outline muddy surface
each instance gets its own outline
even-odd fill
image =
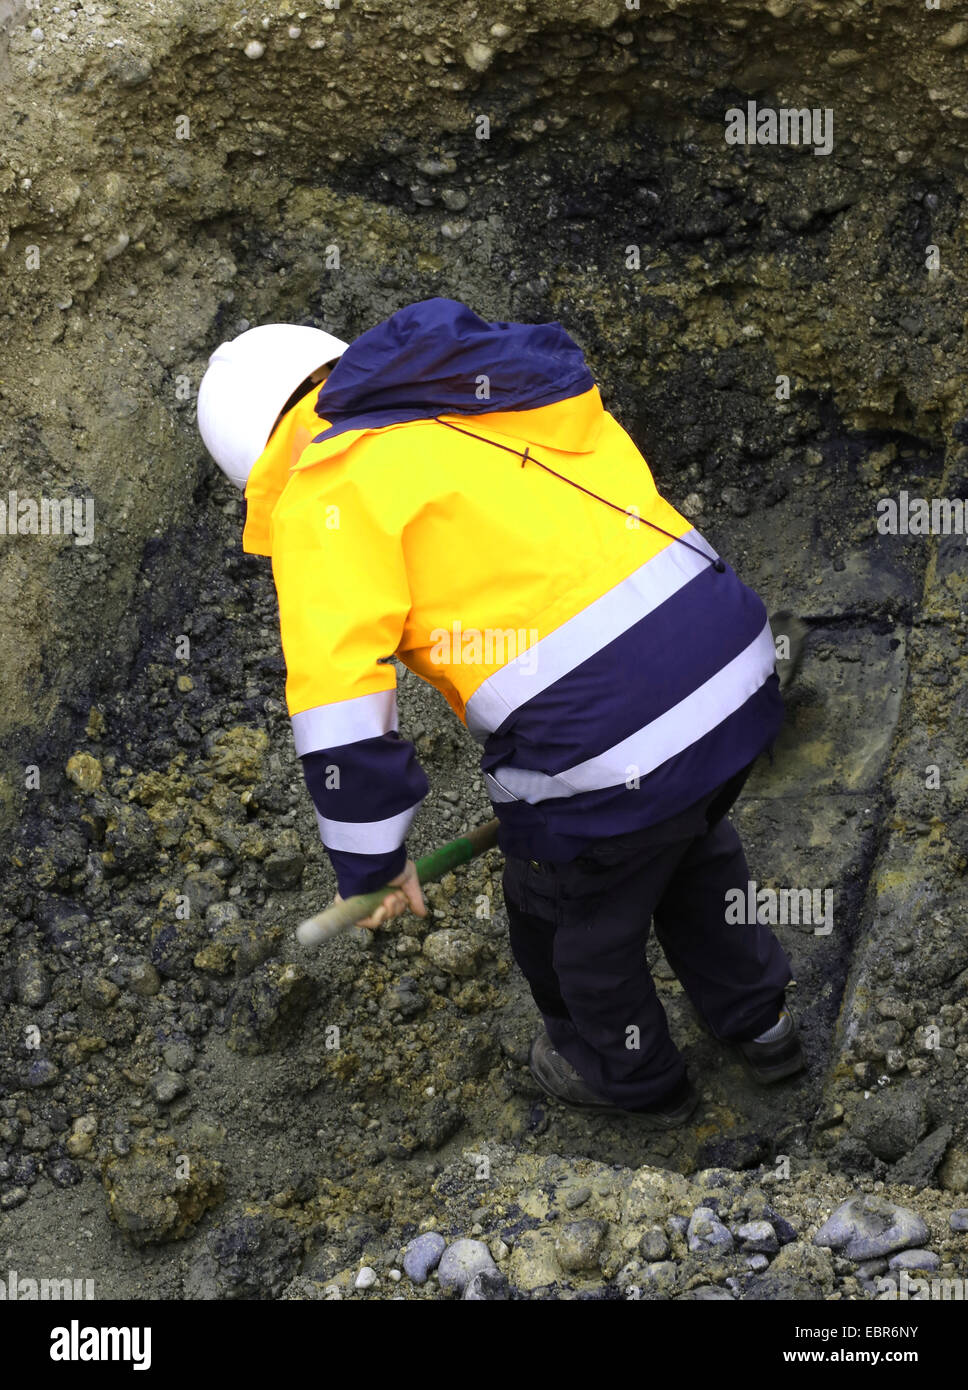
[[[963,45],[953,17],[889,5],[768,4],[647,4],[638,13],[588,2],[464,16],[345,5],[243,20],[219,7],[41,6],[9,15],[1,196],[5,352],[0,412],[8,488],[94,498],[95,541],[0,535],[6,835],[0,927],[0,1249],[12,1267],[93,1277],[100,1297],[439,1297],[439,1288],[391,1276],[420,1229],[487,1241],[517,1297],[625,1296],[630,1283],[656,1297],[872,1297],[877,1272],[811,1242],[834,1208],[859,1190],[916,1211],[943,1274],[968,1275],[968,1246],[949,1218],[968,1201],[968,991],[964,536],[880,535],[879,498],[966,496]],[[703,1091],[694,1122],[671,1136],[644,1135],[632,1120],[577,1116],[540,1096],[525,1063],[538,1016],[509,954],[496,851],[429,891],[434,917],[346,935],[317,955],[295,946],[292,931],[334,891],[290,738],[269,562],[241,554],[241,502],[205,458],[194,431],[194,395],[209,350],[250,323],[292,318],[352,337],[407,301],[453,294],[489,318],[559,318],[583,347],[611,408],[650,460],[659,484],[770,605],[800,614],[809,632],[777,754],[750,781],[736,814],[756,882],[832,892],[831,930],[781,923],[810,1069],[805,1078],[764,1093],[703,1033],[662,957],[650,955],[672,1028]],[[433,787],[408,843],[417,856],[490,815],[471,740],[432,691],[398,667],[402,733],[414,740]],[[841,136],[824,159],[805,149],[725,146],[723,109],[750,99],[833,108]],[[712,1261],[677,1224],[707,1206],[734,1227],[765,1218],[786,1238],[758,1270],[738,1237]],[[561,1253],[562,1226],[587,1220],[591,1253]],[[360,1264],[379,1276],[353,1293]]]

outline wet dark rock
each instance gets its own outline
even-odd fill
[[[736,1235],[741,1243],[743,1250],[753,1253],[775,1254],[779,1248],[779,1244],[774,1227],[767,1221],[756,1221],[747,1223],[737,1228]]]
[[[240,1053],[253,1055],[267,1051],[280,1044],[291,1029],[297,1026],[315,997],[315,983],[298,965],[269,962],[258,967],[234,992],[228,1006],[228,1046]]]
[[[193,1262],[185,1278],[185,1297],[194,1300],[264,1300],[276,1298],[297,1272],[302,1254],[302,1241],[290,1224],[282,1219],[259,1215],[240,1217],[217,1228],[205,1238],[206,1251]]]
[[[928,1135],[908,1154],[904,1156],[892,1166],[890,1173],[891,1181],[920,1189],[933,1186],[940,1166],[952,1137],[953,1131],[951,1125],[944,1125]]]
[[[198,918],[192,916],[184,920],[174,918],[158,921],[153,925],[150,953],[150,962],[162,977],[179,980],[187,978],[191,971],[195,955],[207,939],[204,926]]]
[[[284,890],[298,887],[305,868],[306,858],[299,850],[287,852],[279,852],[271,854],[264,860],[264,869],[269,882],[273,887]]]
[[[153,860],[155,852],[155,840],[153,827],[145,811],[138,804],[114,802],[107,813],[106,819],[104,867],[108,871],[137,872],[148,868]]]
[[[57,1066],[50,1058],[39,1056],[28,1061],[22,1072],[24,1085],[30,1088],[42,1088],[53,1084],[58,1078],[60,1074]]]
[[[913,1082],[889,1087],[873,1095],[860,1111],[854,1126],[855,1135],[878,1157],[887,1162],[893,1162],[910,1155],[927,1131],[929,1122],[925,1091],[923,1086]]]
[[[507,1279],[499,1270],[484,1270],[474,1275],[467,1284],[462,1295],[464,1301],[507,1301],[510,1297],[510,1291]]]
[[[415,980],[409,976],[403,976],[391,987],[386,996],[386,1005],[389,1010],[398,1012],[406,1019],[416,1016],[426,1008],[427,1004],[426,998],[420,993]]]
[[[174,1071],[168,1070],[161,1070],[154,1075],[149,1083],[149,1089],[152,1096],[159,1104],[167,1105],[187,1090],[187,1084],[184,1078]]]
[[[67,1187],[76,1185],[82,1180],[82,1174],[78,1165],[69,1158],[60,1158],[51,1163],[48,1167],[48,1174],[57,1187]]]

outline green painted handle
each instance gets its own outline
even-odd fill
[[[301,945],[315,946],[371,914],[394,889],[388,886],[335,903],[315,916],[302,922],[295,933]],[[466,835],[447,843],[416,861],[417,876],[421,884],[438,880],[452,869],[477,857],[496,845],[499,823],[495,818],[469,831]]]

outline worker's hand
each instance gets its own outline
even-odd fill
[[[357,923],[360,927],[375,928],[405,912],[408,908],[421,918],[427,916],[427,908],[417,874],[414,860],[408,859],[401,874],[389,881],[391,885],[399,885],[399,891],[387,895],[380,906],[368,917]],[[334,901],[339,902],[344,900],[337,894]]]

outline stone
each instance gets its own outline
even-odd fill
[[[378,1281],[378,1277],[376,1271],[370,1266],[363,1266],[358,1272],[354,1281],[354,1287],[358,1289],[365,1290],[374,1287]]]
[[[709,1207],[697,1207],[693,1212],[687,1228],[687,1240],[690,1251],[703,1254],[713,1253],[722,1254],[732,1250],[734,1243],[732,1234],[724,1224],[720,1222],[715,1212]]]
[[[566,1273],[599,1268],[601,1251],[608,1229],[607,1223],[599,1220],[586,1219],[566,1224],[556,1238],[555,1249],[559,1265]]]
[[[442,1288],[450,1292],[455,1291],[462,1293],[476,1274],[496,1268],[488,1247],[482,1241],[470,1239],[459,1239],[446,1247],[437,1266],[438,1279]]]
[[[188,1233],[206,1211],[218,1204],[222,1197],[224,1186],[220,1163],[179,1147],[169,1135],[134,1146],[125,1156],[111,1155],[102,1168],[102,1180],[108,1203],[108,1215],[128,1240],[139,1246],[181,1239]]]
[[[266,1052],[281,1043],[304,1016],[315,995],[315,984],[305,970],[295,964],[269,961],[255,969],[235,990],[228,1008],[228,1046],[243,1055],[255,1055]]]
[[[952,1146],[947,1153],[939,1171],[939,1182],[942,1190],[953,1192],[968,1192],[968,1149],[960,1146]]]
[[[260,1213],[237,1217],[214,1229],[206,1238],[204,1252],[192,1263],[185,1280],[185,1297],[192,1300],[257,1300],[276,1299],[296,1273],[302,1256],[302,1242],[297,1232],[285,1220]]]
[[[136,995],[140,997],[151,997],[158,994],[161,986],[161,978],[158,971],[150,961],[142,958],[135,961],[128,970],[128,988]]]
[[[95,791],[103,784],[103,770],[100,762],[90,754],[79,752],[69,757],[65,770],[68,778],[85,793],[91,793]]]
[[[779,1242],[773,1226],[768,1221],[753,1221],[740,1226],[736,1232],[744,1250],[752,1253],[775,1254],[779,1249]]]
[[[154,1074],[149,1083],[149,1088],[152,1095],[159,1104],[166,1105],[170,1103],[187,1090],[187,1084],[182,1076],[172,1070],[164,1069]]]
[[[470,977],[475,973],[480,957],[483,941],[473,934],[459,929],[447,928],[430,933],[423,941],[423,952],[438,969],[450,975],[463,978]]]
[[[944,1125],[926,1136],[910,1153],[905,1155],[893,1165],[890,1175],[892,1182],[911,1186],[920,1189],[934,1185],[934,1181],[952,1135],[951,1125]]]
[[[89,1113],[74,1120],[70,1134],[66,1142],[68,1153],[74,1158],[86,1156],[92,1149],[94,1139],[98,1131],[98,1124],[96,1116]]]
[[[928,1236],[928,1227],[922,1218],[911,1210],[874,1196],[854,1196],[840,1205],[817,1232],[813,1239],[815,1245],[835,1249],[850,1259],[860,1262],[892,1254],[907,1247],[917,1247]]]
[[[471,1279],[465,1288],[463,1295],[463,1301],[507,1301],[510,1296],[508,1282],[502,1273],[497,1270],[486,1270],[478,1273]]]
[[[668,1253],[669,1247],[667,1238],[661,1227],[651,1227],[641,1235],[638,1247],[642,1259],[651,1262],[662,1261]]]
[[[425,1283],[430,1274],[438,1265],[446,1246],[444,1238],[436,1232],[426,1232],[408,1244],[404,1253],[403,1262],[404,1273],[415,1283],[421,1284]]]
[[[894,1162],[909,1156],[925,1135],[928,1126],[924,1088],[920,1085],[909,1083],[887,1088],[873,1095],[858,1115],[854,1127],[855,1134],[876,1156],[887,1162]]]
[[[968,1208],[961,1208],[952,1212],[949,1219],[949,1225],[951,1230],[961,1232],[968,1231]]]
[[[770,1275],[782,1276],[784,1282],[788,1281],[791,1287],[797,1286],[816,1290],[806,1296],[812,1298],[829,1293],[834,1289],[834,1267],[832,1258],[828,1251],[803,1241],[797,1240],[782,1247],[780,1251],[771,1261]]]
[[[941,1265],[940,1257],[934,1252],[923,1249],[906,1249],[891,1257],[888,1262],[889,1268],[894,1269],[936,1271]]]
[[[50,991],[49,977],[41,959],[34,955],[26,955],[19,960],[14,970],[13,982],[18,1002],[28,1007],[34,1008],[39,1007],[46,1002]]]

